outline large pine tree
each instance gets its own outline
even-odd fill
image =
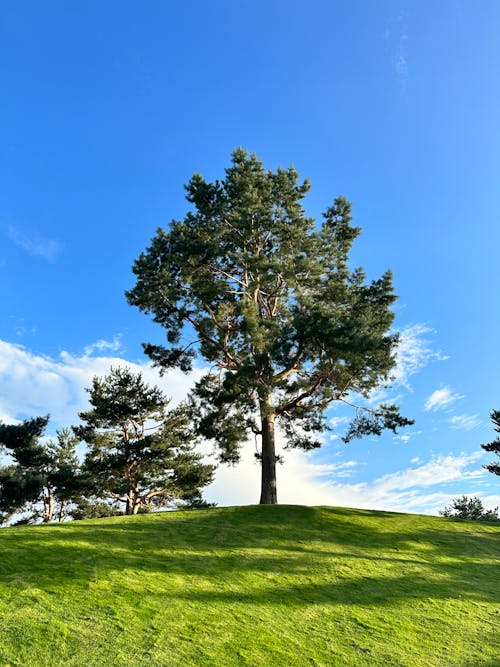
[[[293,168],[268,171],[257,157],[237,148],[223,180],[209,183],[196,173],[186,187],[188,200],[194,207],[182,221],[173,220],[168,231],[159,228],[149,248],[136,260],[133,270],[138,282],[127,294],[129,303],[140,308],[166,329],[167,345],[145,344],[145,351],[160,369],[178,367],[187,372],[197,351],[211,364],[211,370],[197,385],[193,394],[198,405],[198,431],[219,444],[221,460],[237,462],[241,445],[252,431],[261,438],[262,481],[260,503],[277,503],[276,476],[275,426],[278,422],[286,435],[288,446],[310,449],[320,445],[315,434],[325,429],[324,411],[333,401],[351,403],[353,394],[366,395],[390,378],[398,336],[391,331],[394,296],[390,271],[368,284],[362,269],[349,269],[348,254],[361,229],[351,225],[351,205],[341,196],[325,212],[321,227],[305,214],[302,202],[310,187]],[[345,439],[412,423],[400,416],[396,406],[383,406],[359,411]]]

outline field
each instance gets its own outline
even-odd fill
[[[165,513],[0,530],[0,664],[16,666],[173,666],[334,666],[497,667],[500,663],[500,526],[493,524],[453,521],[442,518],[326,507],[254,506]]]

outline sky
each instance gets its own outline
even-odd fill
[[[278,499],[286,503],[335,505],[434,514],[459,494],[478,495],[489,508],[500,504],[500,479],[482,468],[492,457],[479,446],[495,437],[488,413],[500,407],[499,365],[500,203],[500,5],[497,1],[419,0],[403,2],[256,0],[170,3],[162,2],[5,0],[0,11],[0,361],[0,417],[6,424],[50,412],[50,431],[75,423],[87,404],[86,386],[112,366],[129,365],[166,390],[175,405],[204,370],[202,358],[189,376],[174,371],[160,378],[142,353],[141,341],[163,342],[164,332],[125,300],[124,291],[134,285],[131,265],[157,230],[190,210],[182,187],[196,171],[210,180],[223,177],[232,150],[240,145],[257,154],[268,168],[293,165],[313,186],[304,206],[317,219],[340,193],[353,203],[354,223],[363,229],[351,255],[353,266],[362,265],[371,279],[392,268],[397,295],[395,326],[401,333],[395,384],[377,398],[395,399],[416,424],[399,433],[342,444],[341,438],[349,413],[331,408],[324,446],[312,454],[287,452],[278,472]],[[220,468],[205,497],[221,506],[258,502],[259,470],[248,442],[240,466]]]

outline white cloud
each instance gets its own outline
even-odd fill
[[[455,497],[465,492],[471,495],[478,495],[477,491],[466,488],[467,484],[476,483],[486,472],[483,468],[469,470],[469,466],[474,466],[483,453],[438,456],[420,465],[385,475],[374,480],[350,483],[342,481],[343,473],[352,466],[353,471],[357,463],[348,461],[341,465],[315,464],[313,455],[294,450],[285,453],[285,464],[278,467],[278,502],[289,504],[326,505],[404,512],[435,514]],[[209,500],[225,505],[257,503],[260,484],[260,466],[255,462],[250,445],[244,452],[241,463],[235,467],[220,467],[216,479],[206,494]],[[490,496],[488,500],[490,504],[499,504],[500,497]],[[412,462],[419,463],[418,456]]]
[[[449,421],[452,427],[453,428],[459,430],[470,430],[477,427],[482,423],[479,417],[479,414],[472,415],[460,414],[462,415],[457,415],[450,418]]]
[[[98,352],[109,351],[117,352],[121,351],[122,347],[121,340],[122,334],[116,334],[111,341],[107,341],[103,339],[97,341],[84,347],[84,352],[85,356],[91,356],[94,352]]]
[[[417,431],[413,431],[407,432],[403,434],[398,434],[394,436],[394,440],[400,441],[406,444],[412,439],[416,436],[422,435],[423,431],[421,430],[415,430]]]
[[[471,472],[464,470],[483,456],[482,451],[469,455],[462,454],[458,456],[448,455],[441,455],[418,467],[412,468],[382,476],[375,483],[377,489],[385,491],[395,491],[404,490],[416,487],[427,487],[442,483],[475,477],[484,473],[482,469]]]
[[[50,413],[52,418],[51,425],[66,426],[76,423],[78,413],[85,409],[88,404],[85,388],[90,386],[94,376],[107,374],[111,367],[126,366],[137,372],[142,372],[147,383],[159,386],[172,400],[173,406],[185,397],[193,382],[201,376],[202,370],[198,368],[187,376],[179,371],[171,371],[160,378],[159,373],[148,364],[134,363],[115,356],[90,356],[88,347],[86,354],[79,356],[63,351],[58,359],[48,357],[32,353],[22,346],[0,340],[0,382],[2,389],[0,396],[0,414],[7,420],[21,419]]]
[[[13,425],[18,424],[21,422],[20,421],[5,413],[0,412],[0,424],[6,424]]]
[[[434,333],[434,330],[423,324],[415,324],[405,327],[400,333],[400,338],[396,352],[396,365],[392,375],[395,383],[404,387],[410,390],[409,378],[433,361],[442,361],[448,358],[440,352],[432,349],[426,336],[430,333]]]
[[[340,416],[338,417],[333,417],[328,420],[329,425],[334,429],[338,428],[340,425],[345,424],[349,422],[349,418],[345,416]]]
[[[464,398],[464,396],[457,393],[453,393],[450,387],[444,387],[434,391],[428,398],[425,403],[424,408],[427,411],[437,411],[443,409],[458,400]]]
[[[50,261],[54,260],[60,254],[62,247],[59,241],[47,238],[37,232],[33,232],[29,235],[14,226],[8,227],[8,235],[11,240],[31,255],[38,256]]]
[[[410,377],[417,373],[430,363],[436,361],[445,361],[448,357],[432,348],[426,335],[436,332],[426,325],[419,323],[404,327],[399,333],[400,338],[395,353],[396,363],[391,372],[389,384],[394,388],[400,387],[408,392],[412,391]],[[368,404],[373,405],[389,400],[396,403],[402,399],[402,394],[389,397],[390,393],[386,387],[380,386],[373,390],[368,399]]]
[[[333,464],[323,464],[323,475],[328,477],[343,478],[350,477],[354,474],[355,470],[354,469],[360,464],[354,460],[349,460]]]
[[[285,453],[285,464],[278,467],[278,496],[281,503],[316,505],[331,505],[400,511],[435,513],[455,496],[468,492],[465,483],[479,481],[485,470],[470,468],[483,453],[455,456],[441,456],[407,469],[385,475],[371,481],[356,481],[358,463],[351,459],[319,464],[315,462],[315,455],[293,450]],[[175,370],[162,377],[148,364],[133,363],[117,356],[74,355],[64,351],[57,359],[32,353],[22,346],[0,340],[0,419],[7,422],[48,413],[52,415],[51,432],[57,427],[75,424],[78,412],[87,408],[87,395],[84,388],[90,386],[93,376],[106,374],[112,366],[128,366],[135,372],[142,371],[147,383],[159,385],[177,404],[185,396],[195,380],[205,371],[199,368],[187,375]],[[255,503],[259,501],[260,469],[253,456],[254,445],[249,443],[244,452],[241,464],[233,468],[224,466],[218,469],[215,481],[207,491],[207,498],[222,505]],[[457,488],[442,490],[439,485],[454,483],[461,484]],[[282,435],[278,434],[277,441],[280,448],[284,444]],[[500,504],[500,498],[498,502],[490,499],[490,504]],[[420,464],[416,457],[411,463]],[[336,425],[339,418],[333,418]]]

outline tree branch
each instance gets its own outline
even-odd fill
[[[341,394],[334,399],[334,400],[338,400],[349,406],[359,410],[362,410],[375,416],[379,415],[377,411],[370,408],[352,403],[343,398]]]
[[[295,407],[299,406],[300,402],[306,398],[310,397],[318,388],[327,377],[324,373],[319,373],[316,378],[312,386],[301,394],[290,401],[281,406],[276,409],[276,414],[280,414],[294,408]]]
[[[248,288],[248,284],[246,283],[242,280],[238,278],[218,267],[210,265],[208,265],[208,268],[214,273],[218,273],[224,276],[230,280],[244,287]]]
[[[299,371],[297,364],[300,360],[303,353],[303,347],[299,344],[297,351],[289,365],[282,372],[278,373],[273,376],[273,382],[278,382],[288,377],[295,372]]]
[[[206,332],[193,318],[188,315],[184,316],[192,325],[202,338],[204,339],[222,352],[226,358],[226,363],[229,364],[228,368],[232,370],[238,370],[241,365],[239,361],[233,357],[225,347],[215,339],[208,334]]]
[[[146,501],[153,497],[166,493],[167,489],[168,488],[161,488],[163,489],[152,491],[151,491],[145,494],[139,495],[140,500],[142,501]]]

